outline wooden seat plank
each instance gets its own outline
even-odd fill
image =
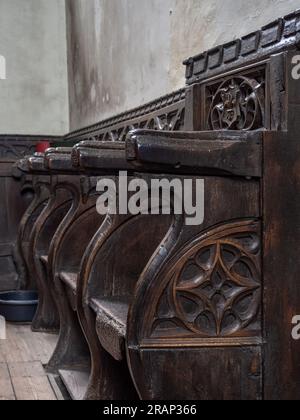
[[[42,255],[40,258],[41,262],[45,264],[46,266],[48,263],[48,256],[46,255]]]
[[[77,273],[69,272],[61,272],[59,275],[60,279],[71,289],[74,291],[76,291],[77,285],[77,281],[78,275]]]
[[[59,374],[62,381],[69,393],[72,400],[82,400],[86,392],[87,387],[89,379],[89,374],[88,370],[59,370]]]
[[[116,360],[120,361],[124,359],[125,347],[125,341],[127,326],[127,320],[130,302],[130,298],[126,297],[114,297],[110,298],[98,299],[92,298],[90,305],[92,309],[93,309],[97,316],[96,326],[97,334],[102,345]]]

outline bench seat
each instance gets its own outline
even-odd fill
[[[78,274],[73,272],[67,272],[63,271],[59,273],[59,277],[66,287],[66,291],[70,305],[75,313],[77,310],[77,284]]]
[[[48,263],[48,255],[42,255],[40,258],[41,262],[45,264],[46,266]]]
[[[76,292],[78,274],[73,272],[66,272],[62,271],[64,272],[60,272],[59,276],[63,283],[66,285],[72,290]]]
[[[125,354],[125,342],[127,326],[127,320],[130,302],[130,297],[112,297],[110,298],[97,299],[93,298],[90,303],[90,305],[97,317],[96,322],[96,329],[100,342],[104,349],[110,353],[112,357],[118,361],[124,360]]]

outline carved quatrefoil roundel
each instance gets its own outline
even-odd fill
[[[190,249],[186,249],[172,267],[167,276],[170,280],[158,306],[157,317],[153,327],[154,335],[159,329],[162,333],[175,328],[174,334],[179,336],[185,331],[195,336],[202,337],[226,337],[242,334],[247,330],[256,330],[258,326],[261,300],[260,251],[259,223],[240,222],[218,228],[206,239],[197,238]]]

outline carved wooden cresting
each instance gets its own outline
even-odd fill
[[[129,131],[139,128],[163,130],[183,130],[185,113],[185,89],[181,89],[173,93],[158,99],[135,109],[112,118],[110,118],[92,126],[70,133],[65,137],[68,142],[74,140],[79,141],[89,140],[112,141],[124,141]]]
[[[186,78],[188,84],[198,83],[204,80],[222,73],[255,64],[268,60],[270,56],[286,51],[298,44],[299,40],[300,26],[300,11],[298,10],[265,26],[259,30],[228,43],[219,46],[198,55],[190,58],[183,63],[186,65]]]
[[[1,136],[0,145],[0,159],[16,160],[29,155],[33,154],[35,150],[35,146],[34,137],[27,139],[22,138],[22,136],[15,137],[7,136]]]

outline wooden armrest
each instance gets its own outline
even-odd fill
[[[72,152],[72,148],[63,148],[59,147],[61,148],[52,148],[47,150],[45,154],[45,158],[44,159],[46,168],[52,171],[63,172],[71,172],[75,171],[75,170],[72,164],[71,156]]]
[[[126,161],[125,147],[125,143],[117,142],[98,142],[81,142],[73,148],[72,157],[72,162],[74,166],[83,170],[89,170],[95,172],[118,171],[121,169],[128,170],[132,170],[132,165]]]
[[[48,155],[58,155],[56,154],[63,155],[70,155],[72,151],[72,147],[58,147],[54,148],[50,148],[46,150],[45,154],[46,158]]]
[[[14,164],[14,167],[21,171],[22,172],[26,173],[30,172],[29,161],[29,159],[33,156],[25,156],[25,157],[21,159]]]
[[[75,146],[74,145],[73,150],[84,148],[94,149],[101,150],[105,149],[114,150],[124,150],[125,148],[125,143],[123,142],[115,141],[117,142],[109,141],[82,141]]]
[[[25,174],[30,174],[29,159],[32,156],[26,156],[18,161],[12,165],[12,176],[17,179],[19,179]]]
[[[129,133],[126,142],[126,155],[127,159],[137,166],[144,165],[159,165],[167,170],[173,167],[173,172],[191,172],[197,174],[215,174],[230,175],[250,177],[260,177],[262,173],[262,132],[160,132],[149,130],[137,130]]]
[[[42,153],[37,153],[28,159],[28,167],[30,172],[35,173],[47,173],[49,172],[47,168],[45,167],[45,163],[44,159],[45,155]]]
[[[112,142],[90,141],[82,141],[73,147],[72,154],[72,160],[73,164],[75,167],[80,166],[80,158],[81,152],[85,150],[87,151],[91,149],[94,150],[125,150],[125,143],[123,142]]]

